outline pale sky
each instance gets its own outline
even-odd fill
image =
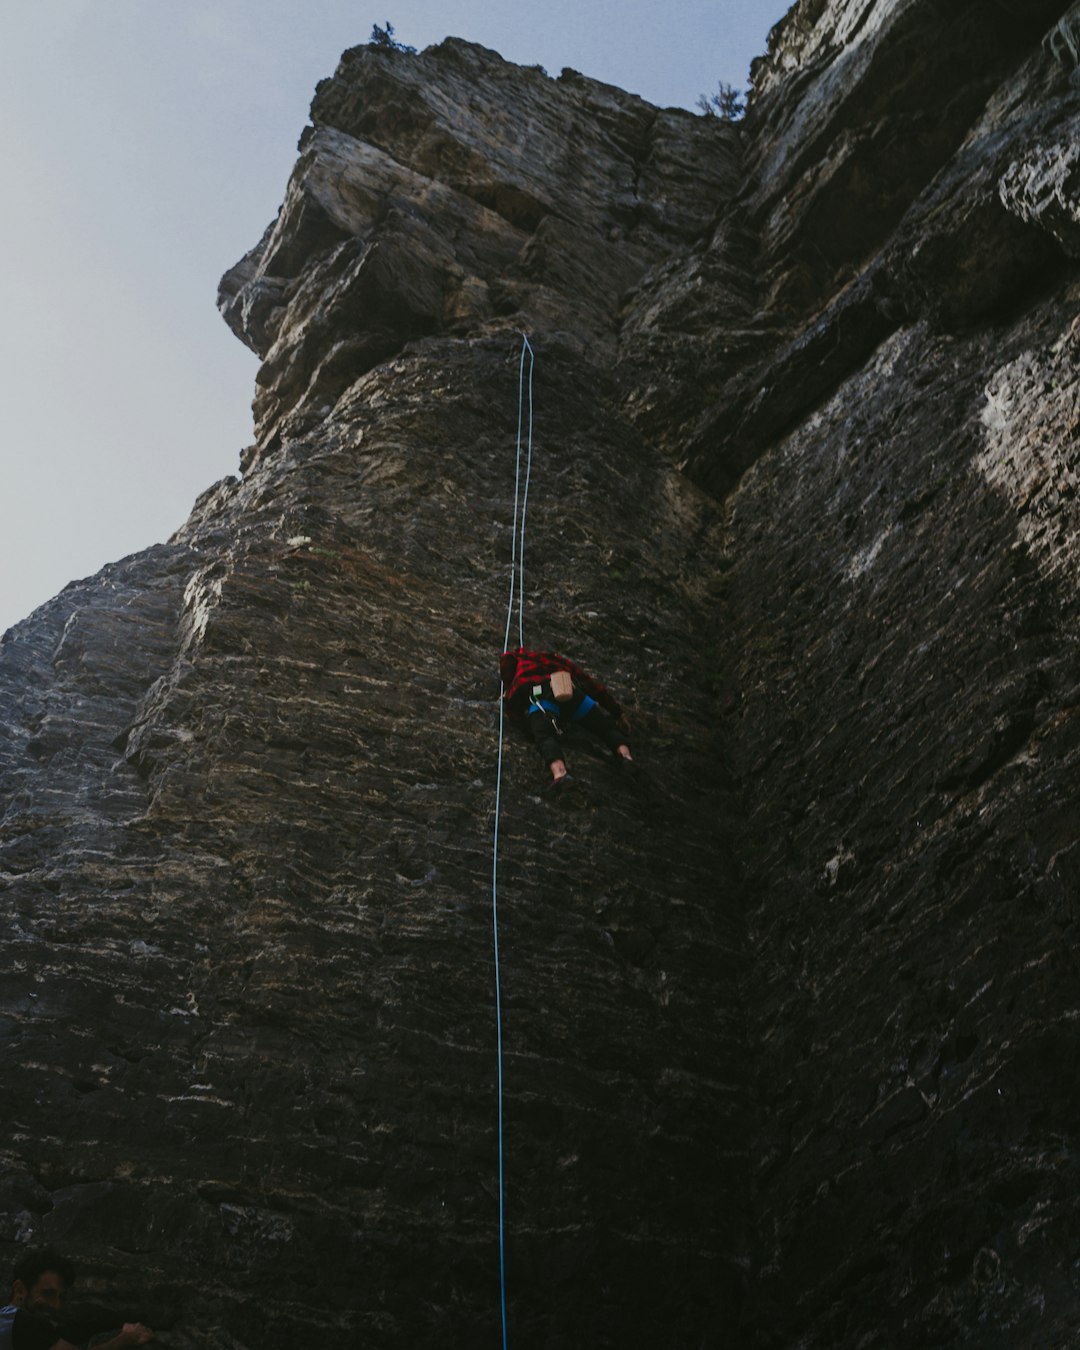
[[[0,632],[27,615],[70,581],[168,537],[185,520],[199,492],[237,469],[240,451],[253,440],[250,407],[257,363],[218,316],[215,301],[218,277],[258,241],[281,201],[316,82],[333,73],[342,50],[368,40],[373,23],[393,22],[398,40],[423,49],[451,34],[484,44],[514,62],[543,65],[553,76],[566,66],[630,90],[661,106],[692,106],[721,80],[745,89],[749,64],[788,5],[779,0],[549,0],[533,6],[476,0],[397,0],[385,11],[358,0],[4,0],[0,22],[0,150],[4,208],[0,216]]]

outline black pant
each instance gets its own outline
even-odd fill
[[[528,729],[546,765],[565,757],[556,725],[563,729],[575,723],[599,739],[615,753],[621,745],[628,744],[628,739],[617,727],[611,717],[595,703],[586,713],[576,717],[586,696],[575,686],[572,699],[564,703],[556,703],[552,696],[549,683],[545,680],[541,697],[548,706],[559,709],[555,714],[545,709],[529,712],[527,716]]]

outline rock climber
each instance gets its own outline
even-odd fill
[[[76,1350],[92,1346],[96,1350],[122,1350],[147,1343],[154,1336],[150,1328],[138,1323],[126,1323],[119,1329],[85,1337],[85,1330],[75,1330],[77,1323],[66,1324],[60,1321],[69,1291],[75,1280],[73,1264],[56,1251],[43,1249],[24,1254],[14,1267],[12,1293],[8,1305],[0,1309],[0,1350]]]
[[[550,771],[553,789],[563,789],[572,783],[560,740],[564,727],[577,723],[609,747],[620,767],[633,764],[628,738],[631,726],[625,712],[605,686],[560,653],[521,647],[503,653],[499,662],[505,708],[509,716],[528,731]]]

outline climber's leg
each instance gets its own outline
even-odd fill
[[[615,755],[624,760],[631,761],[632,757],[627,737],[619,728],[612,717],[597,705],[589,696],[581,695],[576,691],[571,717],[604,743]]]
[[[530,709],[527,719],[528,727],[533,740],[542,758],[551,771],[553,780],[557,782],[567,775],[567,768],[557,727],[556,715],[541,707],[535,705]]]

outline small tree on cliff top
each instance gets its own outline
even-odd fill
[[[404,52],[415,53],[416,48],[397,41],[394,36],[395,31],[392,23],[388,20],[384,29],[374,23],[369,41],[373,45]]]
[[[718,117],[727,121],[735,121],[740,119],[745,111],[745,103],[742,91],[721,80],[718,84],[717,92],[711,95],[700,94],[696,105],[705,115]]]

